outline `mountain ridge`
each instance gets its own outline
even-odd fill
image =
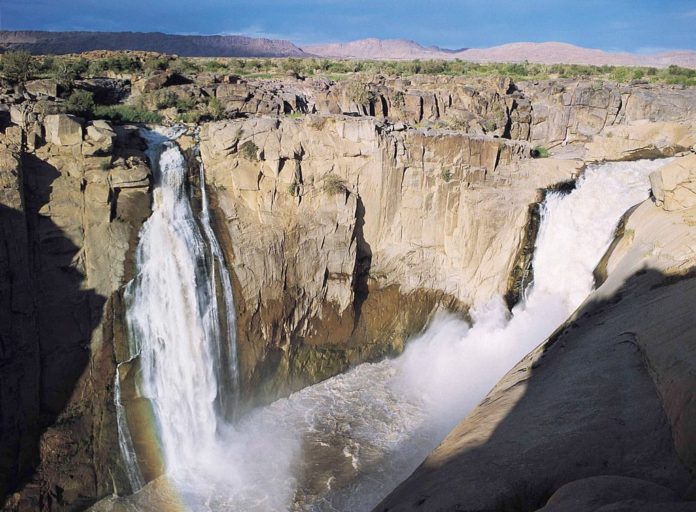
[[[368,59],[372,60],[391,59],[458,59],[477,62],[519,62],[526,61],[544,64],[570,64],[648,66],[664,67],[673,64],[685,67],[696,68],[696,50],[676,50],[650,54],[641,54],[625,52],[609,52],[598,49],[587,48],[561,42],[516,42],[485,48],[467,48],[459,50],[448,50],[437,47],[425,47],[407,39],[395,39],[385,40],[369,38],[342,43],[333,43],[322,45],[313,45],[302,47],[305,52],[324,57]]]
[[[23,49],[35,54],[65,54],[99,50],[130,50],[149,51],[191,57],[293,57],[301,58],[318,57],[345,59],[386,60],[411,60],[416,59],[449,60],[458,59],[475,62],[528,62],[544,64],[569,64],[664,67],[672,65],[696,69],[696,50],[675,50],[649,54],[622,52],[610,52],[559,42],[516,42],[485,48],[470,48],[448,49],[436,46],[425,46],[409,39],[390,39],[368,38],[342,43],[317,44],[300,47],[288,40],[261,38],[238,35],[181,35],[158,32],[98,32],[88,31],[58,32],[18,30],[14,31],[0,31],[0,50]]]
[[[149,51],[193,57],[308,57],[306,53],[289,41],[234,35],[178,35],[159,32],[62,32],[28,31],[0,31],[0,49],[23,49],[35,54],[65,54],[99,50],[130,50]]]

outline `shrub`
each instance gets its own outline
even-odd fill
[[[241,156],[248,160],[254,161],[258,161],[258,153],[259,147],[252,141],[248,141],[243,144],[239,147],[239,152]]]
[[[153,95],[153,101],[155,108],[159,109],[163,109],[177,106],[177,103],[179,99],[177,95],[173,91],[167,90],[157,90]]]
[[[538,146],[533,149],[531,153],[533,158],[545,158],[549,157],[549,153],[548,149],[542,146]]]
[[[119,123],[147,123],[156,124],[162,122],[162,116],[155,112],[148,111],[129,105],[112,105],[110,106],[96,106],[94,110],[94,117],[110,120]]]
[[[178,110],[182,112],[186,112],[190,111],[196,107],[197,103],[194,97],[178,97],[175,102],[175,105]]]
[[[124,54],[116,56],[93,60],[89,65],[88,72],[92,75],[100,75],[107,71],[131,73],[142,70],[142,63],[137,59]]]
[[[287,190],[290,195],[294,197],[298,196],[300,192],[300,183],[296,180],[291,183],[288,186]]]
[[[321,188],[323,192],[331,196],[334,196],[343,193],[347,193],[347,188],[343,179],[333,173],[329,173],[322,178]]]
[[[403,91],[401,91],[397,90],[393,95],[392,100],[393,105],[399,107],[401,107],[405,105],[405,99]]]
[[[359,81],[350,81],[346,88],[347,96],[350,100],[359,105],[364,105],[370,102],[374,97],[374,93],[370,91],[366,83]]]
[[[90,119],[94,113],[95,106],[93,94],[88,91],[77,89],[72,92],[65,102],[65,106],[66,112]]]
[[[214,72],[226,69],[226,65],[216,60],[209,60],[204,63],[204,70]]]
[[[30,79],[34,71],[34,62],[29,52],[23,51],[8,51],[2,56],[3,74],[6,78],[15,83],[23,83]]]
[[[170,63],[168,59],[164,58],[151,58],[146,60],[143,67],[144,67],[145,71],[149,72],[164,71],[168,69]]]
[[[175,73],[181,75],[185,75],[195,73],[200,71],[200,67],[196,63],[190,59],[184,58],[177,58],[169,63],[169,69]]]
[[[207,105],[207,112],[210,117],[214,120],[218,120],[223,118],[225,112],[225,108],[223,104],[219,99],[215,97],[211,97]]]
[[[75,82],[73,81],[77,78],[77,74],[74,68],[68,62],[64,61],[60,61],[55,65],[52,73],[55,79],[62,85],[66,87],[70,87]]]
[[[198,110],[189,111],[183,112],[178,115],[178,120],[184,123],[197,123],[201,121],[201,120],[206,114],[205,112]]]
[[[446,183],[449,182],[452,178],[453,174],[451,170],[447,168],[443,168],[441,172],[441,177]]]

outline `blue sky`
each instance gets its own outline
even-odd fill
[[[137,31],[207,34],[227,33],[289,39],[300,45],[323,42],[339,42],[368,37],[412,39],[422,44],[452,48],[489,46],[517,41],[559,41],[613,51],[649,52],[666,49],[696,49],[696,0],[484,0],[234,0],[0,0],[0,25],[2,29]]]

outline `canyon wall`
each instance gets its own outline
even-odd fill
[[[114,128],[99,120],[86,126],[68,115],[48,116],[38,125],[6,128],[2,146],[2,287],[3,291],[2,354],[2,495],[23,483],[23,491],[9,498],[7,510],[59,510],[84,507],[123,484],[125,477],[120,468],[113,403],[114,355],[114,296],[128,277],[131,254],[140,224],[149,214],[149,174],[136,128]],[[45,134],[40,142],[34,138],[36,133]]]
[[[240,346],[244,373],[257,381],[254,372],[262,371],[288,390],[327,377],[357,362],[399,351],[407,337],[422,328],[437,304],[465,312],[470,305],[505,293],[515,284],[509,280],[523,245],[530,205],[541,199],[541,190],[576,176],[583,164],[575,160],[531,160],[528,144],[463,134],[399,130],[371,118],[308,116],[301,120],[267,117],[207,124],[201,131],[201,158],[220,213],[218,227],[228,229],[231,265],[239,285]]]
[[[193,126],[179,142],[191,161],[190,183],[196,184],[198,156],[204,168],[218,234],[232,271],[239,318],[238,339],[246,404],[264,402],[340,372],[357,363],[400,351],[408,337],[422,329],[437,307],[466,313],[472,304],[505,294],[513,304],[521,290],[534,240],[534,204],[542,200],[544,191],[576,177],[588,161],[679,154],[694,144],[694,90],[563,81],[516,85],[507,80],[468,81],[458,78],[349,80],[337,83],[319,80],[247,81],[234,77],[206,76],[181,86],[153,77],[134,80],[133,93],[160,86],[186,98],[218,97],[230,119]],[[0,495],[23,489],[6,500],[6,510],[77,510],[110,493],[130,491],[118,452],[113,393],[116,363],[126,359],[121,289],[134,273],[132,257],[140,226],[150,213],[151,176],[136,128],[54,114],[62,104],[53,88],[34,84],[33,92],[5,94],[0,116],[5,131],[0,142],[0,309],[0,404],[2,431]],[[533,159],[538,144],[551,148],[558,158]],[[128,399],[138,402],[131,386]]]
[[[631,211],[606,258],[598,288],[572,316],[548,340],[518,363],[449,435],[424,463],[375,510],[392,512],[410,510],[488,510],[515,507],[546,512],[584,510],[694,510],[696,494],[692,478],[696,472],[694,391],[696,387],[696,349],[692,311],[696,288],[696,230],[695,155],[691,153],[652,173],[653,197]]]

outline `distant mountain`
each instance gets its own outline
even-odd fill
[[[96,50],[129,50],[150,51],[184,56],[233,57],[307,57],[306,53],[289,41],[230,35],[198,36],[165,34],[156,32],[149,33],[129,32],[53,32],[31,31],[0,31],[0,49],[23,49],[35,54],[58,54],[77,53]]]
[[[402,40],[363,39],[351,42],[308,46],[303,49],[308,53],[324,57],[370,59],[459,59],[477,62],[519,62],[526,61],[545,64],[566,63],[601,65],[652,66],[662,67],[674,64],[685,67],[696,68],[696,52],[688,50],[667,52],[646,55],[640,54],[606,52],[602,50],[584,48],[564,43],[553,42],[539,43],[514,43],[488,48],[473,48],[458,50],[446,50],[436,47],[424,47],[412,41]]]
[[[177,35],[154,32],[55,32],[33,31],[0,31],[0,50],[15,49],[24,49],[36,54],[56,54],[77,53],[96,50],[130,50],[149,51],[187,56],[228,57],[318,57],[397,60],[418,59],[459,59],[477,62],[518,62],[525,61],[548,64],[563,63],[602,65],[637,65],[663,67],[673,64],[696,69],[696,52],[689,50],[665,52],[647,55],[626,53],[616,53],[555,42],[537,43],[520,42],[487,48],[467,48],[452,50],[434,46],[426,47],[410,40],[369,38],[350,42],[307,46],[302,49],[289,41],[230,35],[213,35],[207,36]]]
[[[413,41],[401,39],[383,40],[375,38],[369,38],[346,43],[337,43],[307,46],[302,49],[311,54],[325,57],[344,58],[397,60],[412,59],[432,59],[453,58],[451,51],[444,50],[436,46],[425,47]]]

